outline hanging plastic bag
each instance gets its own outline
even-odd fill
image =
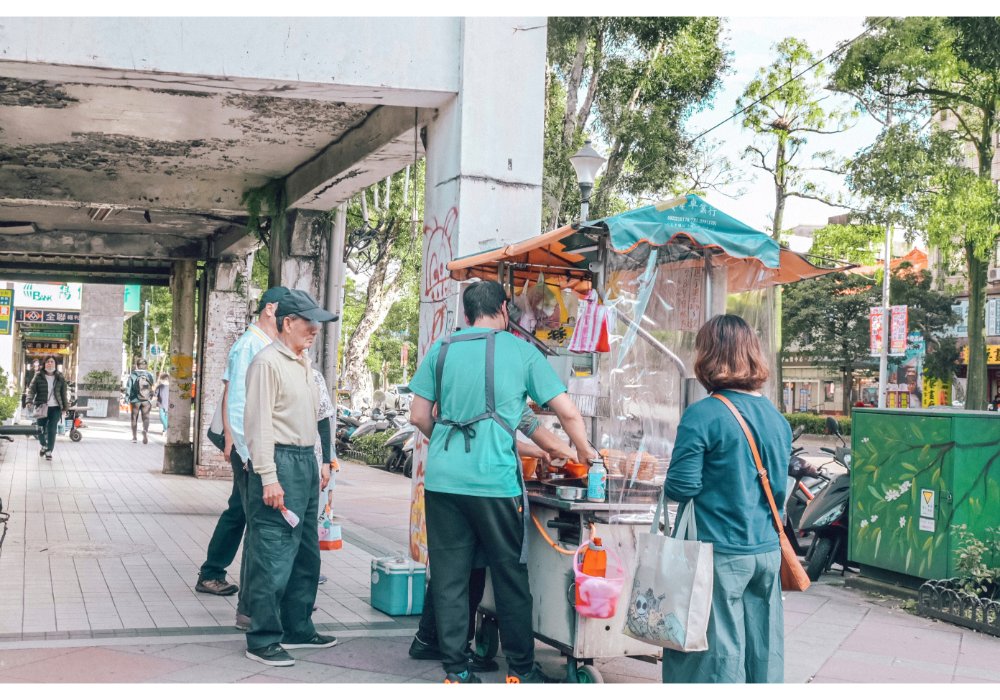
[[[338,550],[342,548],[342,537],[341,526],[332,522],[331,510],[328,505],[320,519],[318,527],[319,541],[319,549],[325,551],[334,550]]]
[[[579,314],[572,338],[568,348],[571,351],[580,353],[599,352],[609,352],[610,348],[608,340],[607,317],[607,308],[600,303],[596,290],[591,290],[585,299],[579,302],[578,309]]]

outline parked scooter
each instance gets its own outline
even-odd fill
[[[363,416],[354,415],[349,409],[338,406],[336,419],[335,446],[338,454],[344,454],[350,447],[350,442],[354,432],[364,421]]]
[[[824,452],[831,455],[836,463],[845,469],[831,478],[821,475],[830,482],[804,509],[798,528],[800,532],[815,534],[806,554],[806,570],[811,580],[815,581],[835,563],[841,564],[845,571],[848,565],[847,548],[849,525],[849,508],[851,456],[849,447],[843,437],[838,423],[833,417],[827,417],[827,432],[838,437],[842,445],[834,449],[820,448]]]
[[[400,416],[400,414],[394,411],[383,412],[377,408],[372,411],[371,419],[358,426],[350,436],[350,440],[355,440],[360,437],[386,431],[391,429],[395,431],[399,429],[406,424],[406,419]]]
[[[415,445],[416,427],[407,422],[389,438],[385,444],[389,452],[385,465],[388,471],[401,471],[407,477],[412,477],[413,450]]]
[[[808,547],[799,540],[798,529],[802,514],[808,504],[825,486],[830,481],[822,477],[819,469],[808,462],[801,456],[806,448],[793,446],[788,468],[788,479],[784,526],[785,532],[797,555],[803,555]],[[799,426],[793,433],[792,444],[804,433],[804,426]]]

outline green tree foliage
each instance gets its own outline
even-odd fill
[[[815,364],[837,367],[842,372],[844,392],[844,412],[849,413],[854,374],[860,369],[871,369],[873,365],[869,352],[869,308],[879,303],[879,293],[871,280],[855,275],[843,273],[832,273],[827,275],[786,286],[783,296],[783,331],[788,351],[809,356]]]
[[[772,219],[772,236],[780,241],[786,202],[790,197],[828,201],[811,177],[811,173],[832,170],[827,164],[807,165],[803,162],[803,150],[812,136],[840,133],[848,127],[855,114],[830,103],[832,95],[825,89],[824,82],[826,74],[823,63],[800,77],[794,77],[819,60],[819,55],[811,51],[806,43],[793,37],[787,37],[773,47],[777,55],[773,63],[760,69],[736,104],[741,109],[745,108],[742,125],[755,134],[754,143],[746,148],[745,155],[755,167],[767,172],[774,184],[775,204]],[[821,158],[828,154],[817,154]]]
[[[995,186],[987,193],[1000,113],[1000,62],[997,52],[997,17],[944,18],[940,17],[868,18],[869,35],[847,48],[833,78],[837,88],[852,93],[871,111],[882,111],[886,105],[903,118],[918,122],[933,117],[954,135],[975,160],[974,174],[985,182],[975,187],[970,179],[947,172],[931,178],[936,201],[925,203],[928,232],[946,253],[964,254],[969,280],[969,362],[966,408],[983,409],[987,400],[985,328],[986,276],[990,256],[1000,236]]]
[[[875,225],[848,225],[830,224],[815,231],[813,235],[813,243],[809,253],[832,261],[843,261],[861,265],[873,265],[880,256],[878,243],[884,232]]]
[[[407,294],[392,306],[385,321],[373,336],[369,351],[366,357],[366,367],[371,375],[381,376],[383,365],[388,368],[386,379],[387,384],[398,384],[403,382],[403,375],[400,363],[402,344],[408,342],[410,349],[406,378],[411,378],[416,369],[416,352],[419,324],[419,297],[415,292]],[[354,278],[348,278],[345,283],[345,297],[342,318],[342,338],[351,337],[359,322],[365,309],[365,297]]]
[[[150,369],[158,374],[169,362],[169,351],[172,325],[173,303],[169,288],[165,286],[143,286],[140,290],[141,310],[125,320],[123,337],[128,351],[129,365],[125,370],[130,370],[134,358],[143,355],[143,333],[146,320],[145,309],[146,301],[150,302],[147,333],[147,344],[151,345],[155,342],[164,351],[156,358],[149,358]]]
[[[708,17],[552,17],[548,24],[548,66],[546,76],[546,110],[543,221],[550,229],[578,217],[577,180],[568,159],[583,143],[586,130],[607,147],[608,164],[592,195],[591,216],[614,214],[638,195],[656,196],[670,192],[691,149],[683,133],[683,120],[708,99],[719,84],[719,75],[726,68],[727,56],[721,45],[721,19]]]
[[[414,173],[412,166],[368,188],[351,202],[347,215],[348,249],[347,265],[356,274],[365,279],[363,293],[354,292],[364,306],[350,330],[344,329],[342,388],[351,391],[353,403],[372,395],[374,388],[372,371],[381,374],[382,362],[373,368],[370,363],[378,357],[387,362],[387,368],[399,366],[398,344],[394,360],[387,356],[393,343],[390,336],[404,342],[399,331],[395,337],[384,325],[394,306],[403,299],[410,299],[413,307],[417,305],[422,239],[417,213],[423,210],[424,163],[419,162]],[[412,332],[417,333],[417,324],[413,323]],[[372,352],[373,347],[379,349],[376,357]]]
[[[787,342],[794,352],[811,356],[817,364],[839,367],[844,379],[844,412],[849,413],[851,398],[848,390],[857,371],[874,369],[876,362],[870,355],[869,308],[881,303],[881,282],[855,274],[834,273],[788,286],[784,292],[783,321]],[[944,337],[947,328],[957,321],[951,309],[952,298],[934,291],[930,272],[925,270],[915,271],[907,262],[897,268],[890,279],[890,294],[893,304],[905,304],[908,308],[909,330],[923,334],[932,366],[946,365],[951,345]],[[943,350],[940,358],[932,357]]]
[[[824,68],[821,64],[799,76],[819,59],[803,41],[789,36],[774,46],[777,58],[769,65],[760,69],[737,102],[737,106],[744,110],[742,126],[754,134],[754,142],[745,148],[744,155],[753,166],[766,172],[774,183],[774,209],[772,215],[772,238],[781,241],[785,208],[788,199],[795,198],[829,201],[812,179],[815,172],[832,168],[819,162],[813,165],[805,164],[802,150],[813,136],[837,133],[846,129],[853,114],[844,111],[829,103],[831,95],[823,86]],[[778,288],[769,291],[766,303],[773,309],[774,327],[765,330],[765,338],[774,350],[773,374],[776,387],[782,387],[783,330],[781,326],[782,290]],[[782,405],[784,396],[780,388],[775,399]],[[825,158],[828,154],[818,154],[813,160]]]

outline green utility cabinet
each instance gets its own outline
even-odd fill
[[[852,460],[849,527],[849,558],[862,565],[922,579],[948,578],[956,575],[953,552],[958,543],[952,528],[964,524],[974,534],[982,539],[985,529],[1000,526],[1000,413],[943,409],[918,410],[900,409],[855,409],[852,418]]]

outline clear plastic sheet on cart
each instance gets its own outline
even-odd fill
[[[753,259],[733,258],[718,251],[676,242],[657,247],[642,243],[626,253],[608,251],[605,282],[602,291],[609,313],[610,352],[600,357],[598,372],[601,394],[607,398],[610,410],[598,420],[598,448],[604,456],[608,471],[608,496],[615,516],[614,504],[647,502],[654,506],[666,475],[680,417],[685,406],[707,395],[694,376],[695,340],[698,329],[713,315],[726,312],[740,315],[759,333],[768,357],[774,357],[773,292],[766,284],[776,273]],[[763,390],[774,399],[773,380]]]

